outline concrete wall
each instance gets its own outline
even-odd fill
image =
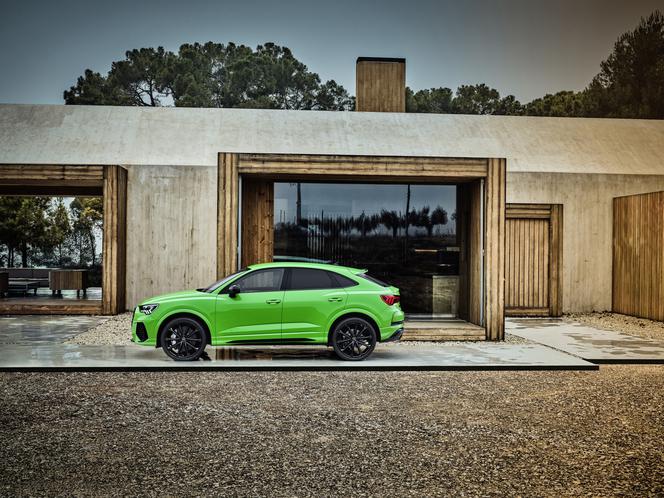
[[[619,196],[664,190],[664,176],[638,176],[549,173],[507,173],[507,203],[550,203],[563,204],[563,308],[564,312],[600,311],[611,309],[612,271],[612,198]]]
[[[127,280],[126,305],[129,310],[144,299],[163,293],[206,286],[216,280],[216,233],[217,167],[129,166],[128,170],[127,231]]]
[[[274,110],[104,106],[0,105],[0,164],[95,164],[197,166],[216,166],[218,152],[372,155],[505,158],[510,172],[554,172],[608,174],[661,174],[664,151],[664,120],[605,119],[475,115]]]

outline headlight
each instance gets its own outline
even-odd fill
[[[140,312],[146,315],[150,315],[159,305],[157,304],[148,304],[144,305],[141,305],[138,307]]]

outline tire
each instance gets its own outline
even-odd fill
[[[366,320],[358,317],[350,317],[340,321],[333,329],[331,337],[331,342],[335,353],[339,359],[347,361],[361,361],[367,358],[374,350],[377,340],[377,335],[373,325]]]
[[[162,348],[167,355],[174,360],[179,361],[193,361],[198,360],[205,350],[206,344],[206,334],[202,325],[196,320],[184,317],[173,319],[166,323],[161,334],[160,342]]]

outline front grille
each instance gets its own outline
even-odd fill
[[[136,335],[141,342],[143,342],[147,340],[148,336],[147,331],[144,324],[139,322],[136,326]]]

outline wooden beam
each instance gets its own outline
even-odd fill
[[[504,339],[505,272],[505,215],[506,193],[506,159],[489,159],[484,194],[485,213],[484,222],[484,246],[485,254],[484,263],[485,273],[484,277],[485,287],[485,305],[484,314],[487,339],[496,341]]]
[[[93,186],[102,187],[104,182],[104,166],[68,165],[24,165],[6,164],[0,166],[0,184],[5,185],[20,185],[77,186]]]
[[[237,271],[238,252],[238,215],[239,195],[238,154],[232,153],[219,153],[218,176],[217,256],[217,274],[219,278]]]
[[[99,186],[84,186],[76,184],[72,186],[71,182],[67,182],[67,185],[22,184],[10,184],[0,185],[0,195],[5,196],[82,196],[86,197],[97,196],[101,197],[103,194],[103,185]]]
[[[551,215],[552,205],[548,204],[545,205],[541,204],[508,204],[506,207],[506,218],[509,219],[515,218],[526,219],[550,219]]]
[[[103,197],[104,214],[103,227],[104,231],[103,242],[102,297],[102,314],[117,314],[125,309],[126,275],[126,227],[127,177],[127,171],[119,166],[104,166],[104,180]]]
[[[336,178],[371,179],[379,176],[384,180],[435,181],[482,178],[487,174],[486,160],[477,159],[418,157],[309,155],[274,154],[239,154],[239,174],[252,174],[273,177],[284,175],[338,179]]]
[[[10,314],[11,315],[95,315],[102,314],[102,305],[101,301],[84,300],[64,300],[59,303],[40,303],[32,301],[28,298],[23,302],[17,302],[13,301],[9,302],[0,298],[0,315]]]

